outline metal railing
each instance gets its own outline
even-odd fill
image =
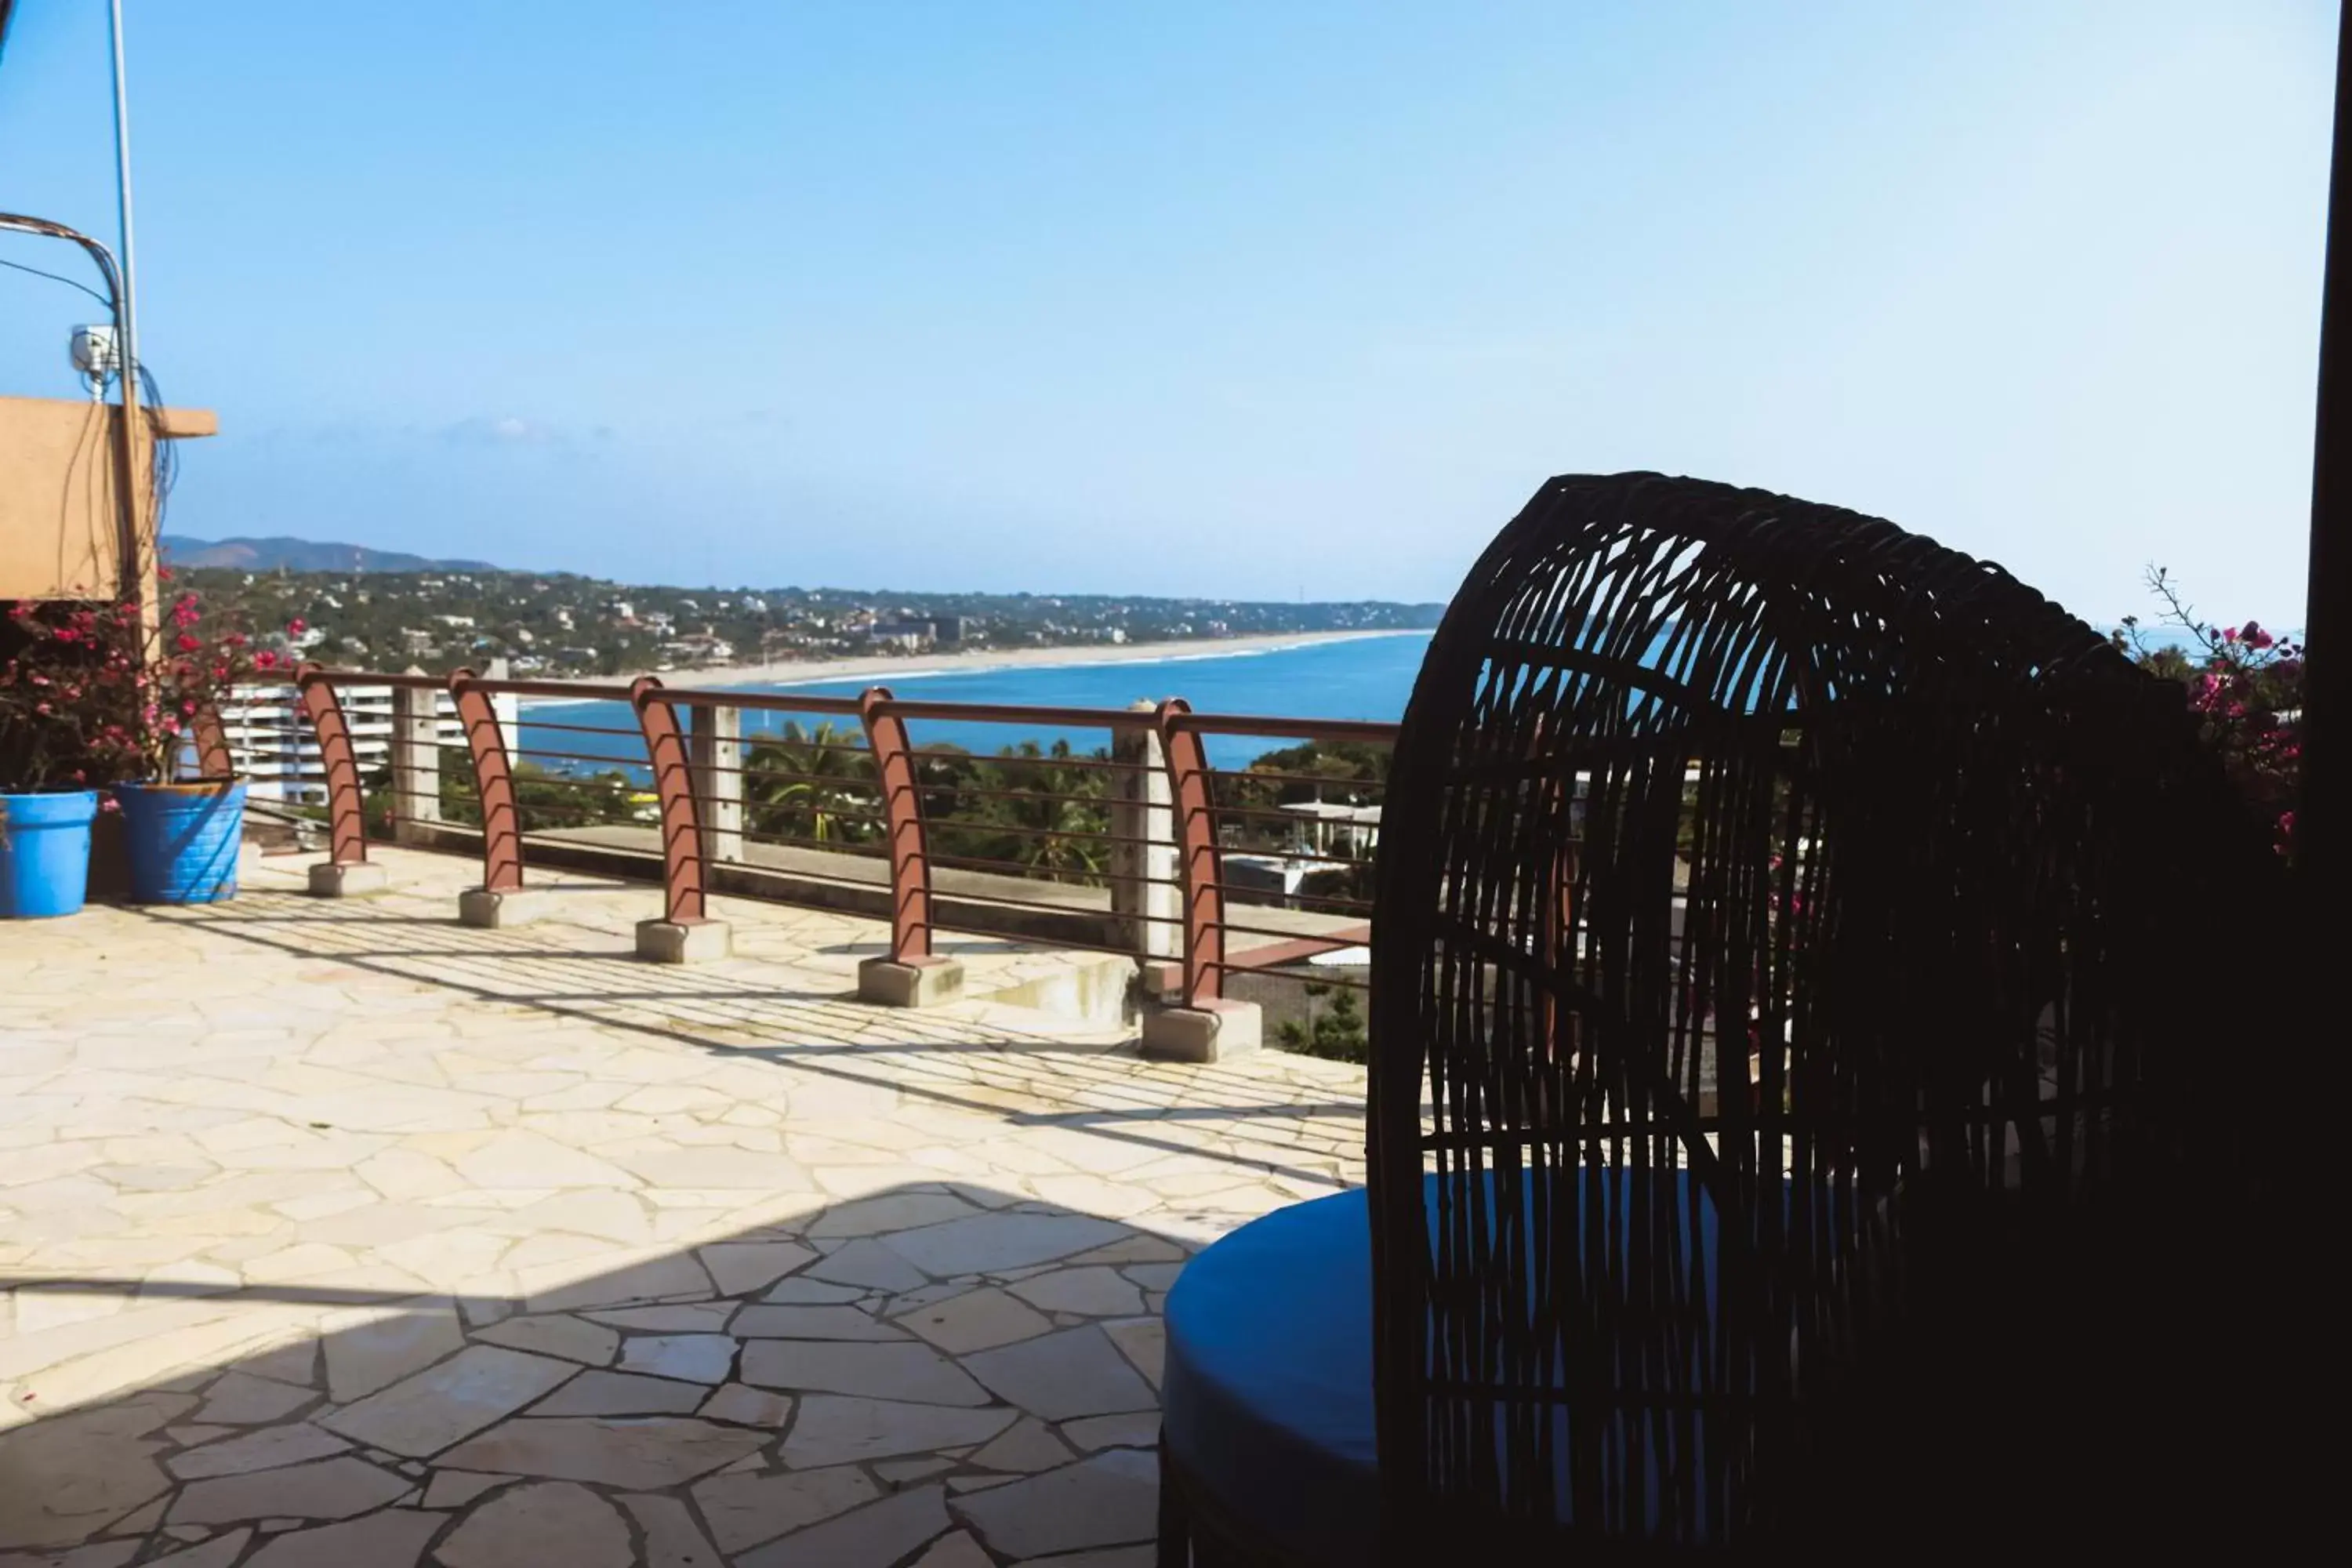
[[[1384,777],[1213,765],[1210,737],[1391,746],[1394,724],[1194,712],[1181,699],[1121,710],[900,700],[884,686],[853,696],[669,688],[651,675],[620,686],[333,669],[313,665],[296,672],[300,707],[318,740],[332,862],[365,861],[370,795],[337,690],[391,688],[395,723],[376,824],[394,841],[447,847],[478,838],[486,890],[521,890],[527,864],[643,864],[648,837],[657,838],[666,920],[703,921],[712,890],[870,910],[877,895],[891,929],[891,956],[905,963],[931,957],[936,931],[1015,937],[1047,948],[1097,948],[1139,959],[1165,1001],[1194,1005],[1222,998],[1234,974],[1286,970],[1367,942],[1377,814],[1360,797],[1380,794]],[[1076,730],[1108,737],[1097,749],[1011,747],[987,752],[918,743],[908,729],[938,721],[1003,728],[1010,742]],[[530,717],[509,736],[491,701],[500,696],[625,704],[629,726]],[[463,731],[462,763],[451,770],[433,722],[435,698],[450,695]],[[839,737],[744,729],[749,717],[856,722]],[[1334,806],[1276,798],[1307,789],[1349,795]],[[1331,985],[1361,984],[1349,975],[1316,974]]]

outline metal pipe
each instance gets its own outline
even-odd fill
[[[120,247],[122,282],[118,310],[125,386],[135,381],[139,360],[135,310],[135,275],[130,134],[127,98],[121,0],[110,0],[110,13],[116,149],[117,153]]]
[[[1371,743],[1393,743],[1402,727],[1394,722],[1329,720],[1301,720],[1273,716],[1200,713],[1188,710],[1172,718],[1173,726],[1181,731],[1304,741],[1355,741]]]
[[[892,695],[887,688],[874,687],[861,696],[862,721],[882,791],[890,851],[892,890],[892,960],[905,964],[932,956],[932,894],[918,780],[903,721],[887,711]]]
[[[1179,838],[1179,873],[1182,879],[1185,923],[1183,1005],[1194,1007],[1221,998],[1224,952],[1222,859],[1204,748],[1198,731],[1181,722],[1192,713],[1188,704],[1179,699],[1168,699],[1156,711],[1171,786],[1174,826]]]
[[[469,750],[476,777],[478,807],[482,818],[485,891],[495,893],[520,890],[524,884],[516,798],[504,736],[492,704],[472,671],[460,668],[446,680]]]
[[[1008,754],[1001,752],[993,755],[966,751],[953,751],[939,748],[913,748],[909,754],[920,760],[982,763],[1004,767],[1035,767],[1116,773],[1131,775],[1152,771],[1150,765],[1104,757]]]
[[[333,687],[314,667],[304,666],[294,673],[300,703],[318,741],[321,770],[327,786],[331,863],[341,866],[365,862],[364,798],[348,725]]]
[[[855,716],[862,711],[858,699],[784,692],[772,693],[703,689],[680,688],[665,689],[666,700],[679,707],[734,707],[766,712],[822,714],[828,716]]]
[[[145,592],[146,580],[141,549],[134,425],[137,399],[134,375],[126,374],[119,379],[120,428],[116,444],[119,548],[118,570],[142,610],[142,638],[152,651],[160,624],[159,608]],[[81,247],[100,271],[119,343],[127,345],[131,333],[127,283],[114,256],[103,244],[66,225],[22,215],[0,213],[0,229],[68,240]]]
[[[140,396],[140,357],[135,300],[135,272],[129,119],[122,36],[121,0],[111,0],[110,8],[117,155],[121,282],[116,307],[121,366],[119,388],[121,466],[125,489],[123,511],[129,521],[121,568],[130,593],[140,605],[142,629],[152,648],[161,637],[160,595],[147,592],[160,564],[160,514],[158,537],[150,541],[140,523],[137,488],[139,440],[136,416]]]
[[[446,679],[438,675],[376,672],[341,668],[320,666],[311,668],[312,679],[333,685],[385,687],[395,689],[405,689],[442,690],[446,689]],[[614,700],[626,700],[626,692],[624,688]]]
[[[635,738],[640,733],[637,730],[598,726],[572,725],[536,719],[530,721],[534,729],[558,731],[611,735]]]
[[[881,706],[882,714],[903,719],[925,719],[1010,723],[1032,723],[1073,728],[1111,730],[1133,725],[1134,716],[1127,710],[1014,704],[984,704],[937,700],[889,700]]]
[[[681,923],[702,921],[707,913],[704,882],[705,854],[701,832],[701,816],[692,792],[687,742],[674,709],[662,700],[661,681],[651,675],[639,677],[632,685],[632,700],[643,727],[646,748],[658,797],[665,869],[666,919]]]

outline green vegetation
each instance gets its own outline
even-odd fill
[[[930,656],[872,636],[873,628],[930,623],[941,645],[975,649],[1217,638],[1253,634],[1433,627],[1444,606],[1370,602],[1297,604],[1113,596],[907,593],[883,590],[632,585],[583,576],[453,566],[411,571],[253,569],[190,563],[178,576],[215,603],[237,605],[264,626],[300,620],[316,631],[303,656],[344,667],[401,669],[413,664],[437,674],[504,658],[515,675],[620,679],[641,671],[885,653]]]
[[[617,768],[595,773],[559,773],[529,760],[510,764],[520,831],[534,832],[648,820],[648,806],[638,796],[644,788]],[[478,792],[470,760],[460,748],[445,748],[441,753],[439,780],[440,820],[455,826],[480,826],[482,816]],[[393,828],[394,801],[390,769],[386,766],[362,779],[364,821],[370,837],[389,837]],[[302,814],[323,817],[324,807],[304,807]]]
[[[791,721],[772,738],[760,739],[746,749],[743,785],[746,829],[754,835],[787,839],[819,847],[852,847],[881,841],[880,809],[873,763],[860,732],[838,728],[828,720],[809,730]]]
[[[1047,749],[1029,742],[984,758],[950,747],[926,748],[917,772],[931,853],[948,865],[983,861],[971,868],[1018,874],[1024,870],[1065,882],[1098,883],[1107,867],[1110,819],[1107,771],[1087,764],[1107,761],[1107,752],[1079,755],[1064,741]],[[746,823],[751,834],[814,847],[879,846],[885,834],[874,763],[861,735],[823,722],[811,730],[793,723],[750,746],[745,768]]]
[[[1277,1031],[1277,1042],[1282,1048],[1298,1053],[1356,1063],[1369,1061],[1369,1040],[1363,1016],[1354,988],[1308,981],[1303,985],[1308,1006],[1307,1022],[1286,1021]]]
[[[994,760],[952,754],[926,758],[923,764],[924,805],[931,847],[940,855],[1017,865],[1057,881],[1099,885],[1108,861],[1110,826],[1109,773],[1085,763],[1108,761],[1104,748],[1079,756],[1064,740],[1045,750],[1033,741],[1001,750]]]

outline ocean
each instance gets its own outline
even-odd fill
[[[909,660],[908,670],[833,681],[720,684],[719,689],[802,691],[832,696],[854,695],[875,684],[887,685],[898,696],[941,701],[1118,709],[1136,701],[1181,697],[1199,711],[1390,721],[1401,719],[1432,635],[1423,631],[1286,647],[1223,650],[1205,643],[1201,650],[1126,662],[965,670]],[[625,703],[533,700],[521,707],[520,750],[609,756],[641,782],[646,775],[634,717]],[[1108,744],[1108,731],[919,720],[909,721],[910,737],[918,748],[949,742],[984,755],[1029,739],[1046,746],[1064,738],[1081,752]],[[1293,742],[1276,738],[1212,735],[1205,740],[1212,764],[1230,769]],[[797,718],[804,729],[820,721],[812,716],[745,714],[746,734]],[[2195,647],[2185,633],[2163,626],[2144,634],[2151,646]],[[625,735],[585,734],[549,728],[553,724],[623,729]],[[552,771],[604,771],[601,763],[545,762]],[[668,676],[671,685],[699,684],[690,673]]]
[[[1430,636],[1422,632],[1219,653],[1212,644],[1201,651],[1120,663],[969,670],[928,668],[915,659],[907,672],[825,682],[732,684],[719,689],[751,691],[793,690],[831,696],[854,695],[875,684],[887,685],[897,696],[939,701],[1121,709],[1135,701],[1181,697],[1200,711],[1385,721],[1401,719]],[[643,751],[628,706],[612,701],[532,701],[521,708],[519,751],[609,756],[641,779]],[[984,754],[1030,739],[1047,746],[1062,738],[1082,752],[1108,744],[1108,730],[1056,730],[994,723],[909,720],[909,737],[917,747],[950,743]],[[1213,765],[1234,768],[1289,742],[1275,738],[1211,735],[1206,745]],[[759,723],[779,728],[791,715],[745,714],[747,734]],[[625,735],[586,734],[550,725],[626,729]],[[601,771],[594,763],[542,763],[567,771]],[[670,684],[688,685],[693,678],[684,674],[667,677]],[[798,715],[804,729],[818,721]]]

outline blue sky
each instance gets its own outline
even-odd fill
[[[2094,619],[2140,608],[2143,564],[2164,562],[2217,616],[2300,620],[2333,37],[2326,0],[1787,4],[982,3],[208,5],[129,1],[144,356],[173,400],[217,408],[225,434],[187,450],[172,526],[199,535],[283,532],[646,580],[1439,598],[1537,482],[1552,473],[1648,467],[1762,485],[1877,512],[2004,564]],[[0,74],[0,206],[115,232],[102,0],[24,0]],[[51,283],[0,271],[0,392],[73,395],[63,344],[89,303]],[[8,238],[0,256],[55,267],[58,247]]]

